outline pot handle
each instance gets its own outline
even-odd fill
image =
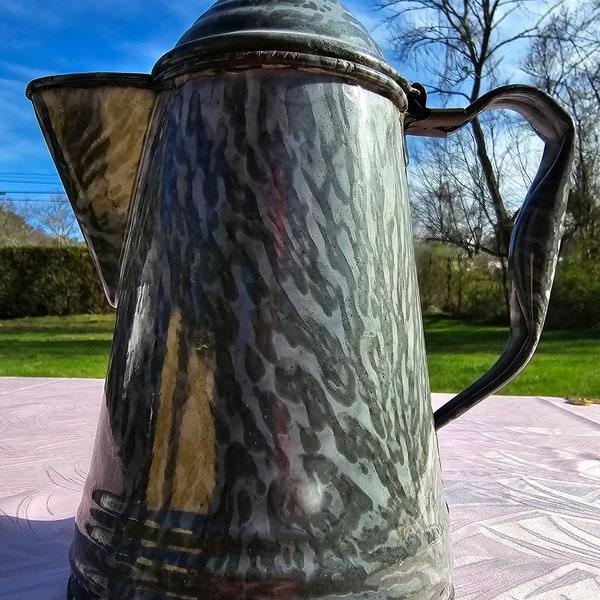
[[[515,222],[511,238],[508,257],[508,270],[511,283],[510,310],[510,329],[507,343],[499,359],[483,376],[440,408],[434,414],[435,429],[438,429],[459,416],[512,380],[529,362],[537,346],[545,319],[561,241],[573,155],[575,132],[572,119],[556,101],[538,89],[522,85],[512,85],[499,88],[484,95],[465,109],[428,109],[418,102],[409,105],[405,126],[406,134],[435,137],[445,137],[466,125],[483,112],[492,109],[511,109],[522,115],[546,143],[540,166]],[[424,90],[418,84],[414,87],[425,95]]]

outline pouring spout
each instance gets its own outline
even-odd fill
[[[147,134],[157,95],[152,88],[152,78],[148,75],[98,73],[94,74],[47,77],[32,81],[26,90],[27,97],[33,102],[37,118],[103,285],[108,300],[113,306],[117,305],[121,255],[128,225],[131,202],[134,195]]]

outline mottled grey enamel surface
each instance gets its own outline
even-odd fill
[[[129,217],[129,211],[147,131],[153,112],[156,94],[150,87],[151,79],[148,75],[93,74],[81,76],[60,76],[39,79],[28,86],[27,94],[32,100],[52,156],[82,231],[110,303],[116,307],[120,272],[120,258]]]
[[[68,591],[71,599],[346,600],[370,599],[445,600],[452,597],[450,540],[429,394],[406,186],[404,134],[446,136],[489,108],[509,107],[525,115],[545,140],[544,160],[515,227],[510,265],[514,286],[511,336],[505,352],[489,373],[435,414],[441,426],[508,381],[530,360],[541,331],[557,256],[573,142],[573,123],[557,104],[539,91],[521,86],[493,91],[465,110],[428,110],[423,88],[409,85],[388,65],[362,26],[335,0],[219,0],[156,65],[153,75],[95,74],[51,77],[33,81],[27,90],[110,300],[118,305],[116,330],[94,454],[70,555],[73,574]]]
[[[144,598],[177,590],[177,598],[358,598],[368,592],[374,598],[447,598],[450,594],[450,557],[447,520],[431,412],[405,183],[402,121],[393,104],[378,95],[335,80],[296,73],[249,72],[193,81],[159,98],[155,121],[162,128],[157,143],[147,151],[128,242],[113,351],[106,390],[108,414],[98,433],[104,448],[98,452],[86,489],[71,557],[76,581],[94,593],[107,587],[115,597]],[[120,460],[108,466],[103,457],[117,454]],[[89,578],[94,571],[102,574],[98,585]]]

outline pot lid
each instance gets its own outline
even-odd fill
[[[406,89],[408,84],[386,61],[380,48],[357,18],[337,0],[218,0],[203,14],[181,38],[173,49],[162,57],[155,65],[152,74],[156,79],[164,79],[221,61],[239,61],[250,55],[262,55],[262,59],[273,64],[285,64],[288,58],[292,63],[298,55],[316,57],[326,60],[342,60],[378,73],[392,79]]]

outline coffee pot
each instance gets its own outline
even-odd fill
[[[31,82],[27,91],[110,302],[117,307],[116,326],[92,462],[77,515],[70,557],[69,598],[208,600],[445,599],[453,597],[448,513],[444,498],[435,430],[507,383],[529,362],[540,336],[557,259],[573,150],[574,130],[569,116],[543,92],[519,84],[493,90],[465,109],[428,109],[424,87],[410,84],[390,66],[363,26],[336,0],[218,0],[155,65],[151,75],[102,73],[48,77]],[[405,135],[445,137],[491,108],[509,108],[523,115],[546,143],[540,168],[515,222],[509,264],[512,285],[510,334],[504,353],[488,373],[432,415],[407,190]]]

